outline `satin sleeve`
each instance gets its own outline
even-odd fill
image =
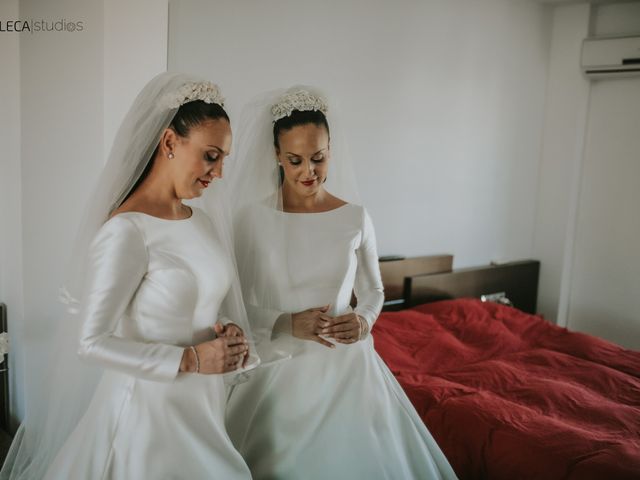
[[[372,221],[367,211],[363,208],[362,235],[361,244],[356,251],[357,263],[356,277],[354,287],[354,291],[357,301],[355,313],[366,320],[369,326],[369,333],[381,311],[384,300],[384,290],[379,267],[379,263],[377,251],[375,234]]]
[[[115,216],[104,224],[96,236],[91,246],[89,254],[86,285],[81,310],[83,321],[80,335],[78,353],[81,358],[97,363],[105,368],[117,370],[144,379],[170,382],[177,376],[184,349],[178,346],[158,343],[146,343],[116,335],[118,324],[146,273],[148,265],[148,255],[143,237],[137,226],[129,219],[119,216]]]

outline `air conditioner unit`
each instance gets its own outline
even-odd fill
[[[640,36],[628,36],[624,37],[598,38],[584,39],[582,47],[582,53],[581,64],[584,74],[591,79],[608,78],[626,76],[640,75]]]

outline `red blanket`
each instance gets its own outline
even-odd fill
[[[468,299],[425,304],[410,310],[382,313],[373,330],[376,349],[394,374],[461,479],[636,479],[640,479],[640,352],[630,351],[596,337],[569,331],[551,324],[543,319],[505,306]]]

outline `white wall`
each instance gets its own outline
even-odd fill
[[[532,248],[549,45],[550,9],[533,2],[503,0],[363,1],[238,1],[171,0],[170,5],[169,69],[190,71],[212,79],[222,86],[233,118],[242,102],[259,92],[299,83],[316,84],[332,92],[341,103],[363,199],[375,221],[380,253],[412,255],[448,252],[455,254],[456,266],[487,263],[492,259],[512,259],[530,256]]]
[[[538,311],[551,321],[556,321],[561,302],[566,311],[567,284],[571,266],[570,262],[577,203],[578,179],[581,166],[589,93],[589,82],[582,75],[579,61],[582,42],[589,34],[590,5],[586,4],[557,6],[553,11],[549,67],[542,148],[542,154],[540,160],[533,256],[541,261],[538,307]],[[561,291],[565,292],[562,303]]]
[[[603,337],[630,348],[640,349],[640,259],[637,246],[640,235],[640,217],[637,210],[640,203],[640,82],[640,77],[623,79],[603,80],[591,83],[582,170],[578,171],[579,191],[575,220],[574,244],[571,253],[572,269],[566,294],[567,300],[566,318],[568,327]],[[591,24],[594,35],[640,34],[640,2],[607,5],[598,5],[594,10]]]
[[[26,19],[84,21],[84,30],[72,32],[43,32],[20,36],[21,105],[22,120],[21,137],[23,269],[24,295],[24,339],[30,347],[26,351],[25,371],[26,381],[25,397],[34,396],[46,363],[47,343],[54,325],[61,321],[63,309],[56,299],[85,198],[89,195],[90,182],[102,156],[102,58],[102,0],[61,0],[53,3],[40,0],[21,0],[20,17]]]
[[[10,371],[9,384],[11,394],[11,411],[20,418],[24,415],[22,383],[21,377],[24,370],[24,351],[22,347],[24,310],[22,272],[22,229],[20,143],[20,80],[19,33],[4,33],[0,45],[0,60],[2,64],[0,71],[0,113],[0,136],[2,147],[0,151],[0,301],[7,305],[8,311],[10,346],[9,367]],[[0,19],[19,19],[19,0],[5,0],[0,5]]]
[[[598,5],[594,7],[592,27],[593,28],[592,35],[598,36],[615,35],[635,35],[640,34],[640,1],[627,2],[608,5]]]
[[[630,348],[640,349],[640,256],[639,252],[640,226],[640,123],[640,78],[596,81],[591,88],[590,109],[575,237],[572,278],[569,299],[568,327],[600,336]]]
[[[564,326],[603,337],[631,348],[640,348],[640,323],[637,294],[640,288],[640,259],[635,248],[640,230],[640,218],[634,210],[640,202],[640,172],[638,168],[638,150],[640,79],[588,81],[579,73],[580,42],[588,36],[640,34],[640,2],[612,4],[558,6],[554,9],[547,103],[540,174],[534,255],[542,261],[539,309],[546,316]]]
[[[104,102],[103,106],[104,116],[104,159],[108,154],[117,130],[135,97],[146,83],[155,75],[167,70],[168,0],[137,0],[133,2],[126,0],[104,0],[104,51],[103,72]]]
[[[84,21],[83,32],[51,32],[20,35],[19,58],[17,49],[18,35],[4,38],[1,47],[3,68],[0,72],[2,83],[2,131],[9,141],[3,143],[0,213],[11,231],[6,237],[3,230],[1,284],[2,299],[10,304],[10,332],[21,334],[12,345],[12,360],[21,359],[23,342],[28,341],[34,348],[27,350],[25,363],[16,365],[12,373],[12,414],[20,420],[24,417],[26,385],[33,386],[43,371],[44,351],[53,325],[62,318],[62,307],[57,301],[57,294],[86,199],[103,163],[116,129],[132,100],[144,83],[156,74],[166,69],[167,27],[167,1],[147,0],[131,5],[123,0],[21,0],[18,18],[17,1],[11,0],[14,10],[5,18],[4,13],[9,3],[2,3],[2,18]],[[21,118],[21,130],[10,121]],[[24,291],[24,303],[21,299],[21,284]]]

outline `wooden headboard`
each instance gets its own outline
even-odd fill
[[[385,309],[397,309],[405,307],[405,278],[417,275],[434,274],[451,272],[453,264],[453,255],[447,254],[438,255],[415,257],[386,261],[381,260],[379,264],[383,283],[385,291]]]
[[[385,310],[396,310],[438,300],[466,297],[474,297],[479,298],[483,295],[503,294],[518,308],[526,312],[535,313],[536,309],[540,262],[535,260],[526,260],[501,264],[453,270],[452,267],[453,255],[438,255],[436,256],[411,258],[379,263],[385,288]]]

